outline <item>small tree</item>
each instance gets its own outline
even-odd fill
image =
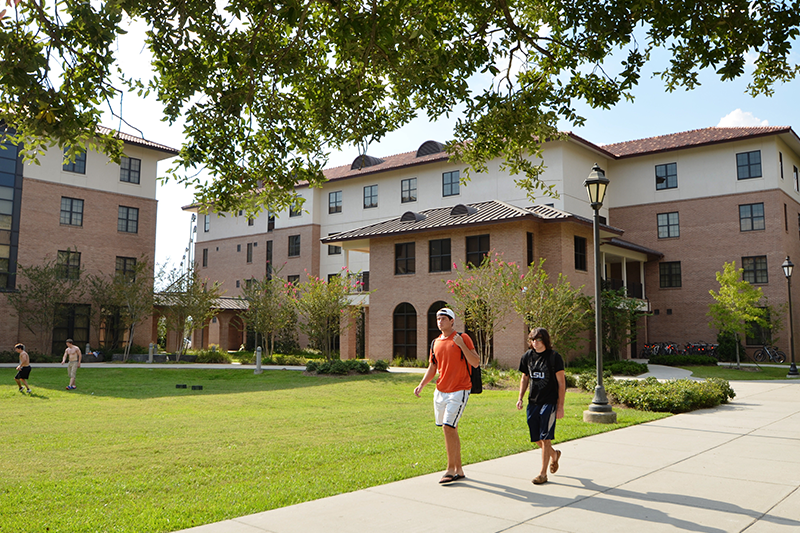
[[[243,312],[242,316],[253,330],[261,334],[265,340],[267,355],[271,356],[274,352],[276,336],[292,322],[294,317],[293,300],[291,295],[295,288],[276,275],[260,280],[251,280],[245,286],[242,297],[248,304],[247,310]]]
[[[505,262],[501,254],[491,251],[483,259],[478,268],[462,263],[462,270],[458,272],[456,278],[444,281],[455,301],[455,308],[464,318],[466,328],[476,334],[475,347],[481,358],[481,364],[489,363],[493,358],[490,347],[496,331],[504,329],[508,316],[514,307],[513,299],[520,291],[520,277],[519,268],[514,262]]]
[[[627,297],[625,288],[616,290],[604,289],[601,294],[603,327],[603,344],[605,354],[616,360],[620,359],[621,350],[633,342],[636,334],[634,323],[643,313],[640,309],[640,303],[637,299]]]
[[[549,283],[549,276],[543,268],[546,259],[540,259],[538,265],[533,262],[521,280],[521,290],[516,293],[513,299],[514,310],[524,318],[527,328],[544,327],[550,335],[552,344],[564,353],[575,350],[581,340],[580,334],[590,327],[593,318],[591,298],[582,293],[582,286],[574,289],[560,272],[555,284]]]
[[[80,272],[68,272],[54,260],[47,260],[39,265],[24,266],[18,263],[17,270],[18,285],[16,291],[5,294],[9,303],[15,311],[21,323],[40,340],[40,353],[50,353],[52,349],[52,338],[54,327],[61,317],[59,315],[60,304],[81,297],[82,293],[79,282]]]
[[[117,339],[115,334],[116,318],[118,314],[118,308],[113,289],[113,279],[110,275],[88,274],[85,279],[85,284],[91,307],[90,322],[99,339],[99,333],[104,327],[106,333],[103,341],[102,348],[109,350],[117,349]]]
[[[716,272],[716,278],[720,286],[719,292],[708,291],[716,303],[709,304],[709,310],[707,314],[712,320],[712,326],[717,328],[721,333],[728,333],[735,337],[737,369],[740,365],[739,342],[739,334],[755,323],[765,328],[769,325],[764,318],[765,310],[758,305],[763,296],[761,288],[754,287],[748,282],[742,279],[743,268],[736,270],[735,261],[730,263],[725,262],[723,272]]]
[[[153,290],[154,280],[150,273],[150,264],[143,258],[136,262],[132,271],[118,273],[114,276],[112,286],[114,293],[114,297],[120,313],[121,326],[128,330],[128,342],[126,343],[123,360],[127,362],[133,341],[136,325],[141,322],[152,314],[154,301]]]
[[[295,304],[301,319],[299,324],[300,328],[323,353],[328,360],[332,359],[331,346],[333,339],[343,330],[352,325],[362,308],[361,304],[352,301],[350,295],[356,293],[360,283],[344,268],[342,275],[334,276],[328,281],[315,276],[309,276],[308,281],[301,283],[294,292]]]

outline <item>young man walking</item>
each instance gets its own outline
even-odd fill
[[[19,392],[24,392],[31,393],[27,380],[29,377],[31,369],[29,356],[23,344],[15,344],[15,350],[18,354],[20,363],[16,368],[17,372],[15,380],[19,388]]]
[[[67,339],[66,342],[67,347],[61,362],[62,366],[69,358],[68,369],[69,385],[65,388],[68,390],[73,390],[77,388],[75,384],[77,370],[80,366],[82,355],[80,348],[75,346],[72,339]]]
[[[443,484],[465,478],[461,460],[461,446],[457,427],[469,397],[471,388],[470,370],[467,366],[477,367],[480,363],[480,359],[469,336],[465,334],[459,334],[454,330],[455,314],[451,309],[444,308],[437,311],[437,325],[442,334],[433,342],[433,348],[429,356],[429,366],[420,383],[413,391],[418,398],[422,389],[438,374],[434,399],[435,424],[443,427],[447,457],[447,470],[439,482]]]
[[[521,358],[519,370],[522,374],[519,392],[519,398],[516,406],[518,410],[522,410],[525,391],[530,389],[527,416],[531,442],[536,442],[542,451],[540,474],[531,481],[535,484],[542,484],[548,481],[547,472],[556,473],[559,467],[560,451],[553,449],[552,444],[555,432],[556,420],[564,417],[564,406],[566,387],[565,383],[564,364],[562,357],[552,349],[550,337],[546,329],[539,327],[530,332],[528,338],[530,349]]]

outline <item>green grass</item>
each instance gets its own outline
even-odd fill
[[[785,379],[790,367],[788,363],[784,364],[779,367],[769,366],[749,366],[742,365],[740,370],[736,368],[736,362],[732,363],[725,363],[725,366],[694,366],[680,367],[692,372],[692,377],[705,378],[717,377],[731,381],[740,380],[781,380]]]
[[[420,375],[384,374],[346,377],[308,376],[292,371],[268,371],[258,376],[247,370],[148,369],[79,369],[77,391],[66,391],[66,370],[35,368],[31,375],[32,395],[19,394],[13,380],[14,369],[0,369],[0,401],[4,411],[0,427],[7,449],[0,459],[0,493],[3,503],[0,531],[99,532],[167,532],[342,493],[442,470],[446,464],[443,437],[432,421],[432,385],[425,388],[422,399],[412,395]],[[460,427],[464,460],[466,464],[530,450],[524,411],[515,410],[516,390],[489,390],[471,399]],[[611,426],[584,424],[581,413],[592,400],[589,394],[568,393],[565,419],[558,422],[557,442],[660,418],[667,415],[618,409],[618,423]],[[204,391],[191,391],[191,385],[203,385]],[[175,389],[177,383],[188,384],[188,389]]]

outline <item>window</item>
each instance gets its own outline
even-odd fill
[[[267,231],[271,233],[274,229],[275,225],[275,214],[270,211],[268,211],[268,222]]]
[[[15,199],[14,188],[0,185],[0,231],[10,231],[12,228]]]
[[[663,262],[659,264],[660,284],[660,288],[672,288],[681,287],[681,262]]]
[[[741,153],[736,154],[737,170],[737,179],[741,180],[760,177],[762,176],[761,163],[761,157],[760,150]]]
[[[328,274],[327,278],[327,282],[329,283],[335,278],[339,276],[339,274],[338,273],[334,273],[332,274]]]
[[[655,165],[656,190],[662,190],[666,189],[677,188],[677,163],[670,163],[668,164]]]
[[[270,240],[266,242],[266,276],[268,280],[272,280],[273,269],[272,265],[273,259],[273,242],[274,241]]]
[[[401,203],[413,202],[417,200],[417,178],[409,178],[401,181]]]
[[[240,288],[240,280],[236,280],[235,285],[236,283],[236,288]]]
[[[756,231],[765,229],[765,222],[764,207],[763,203],[758,203],[754,204],[745,204],[739,206],[740,227],[740,231]]]
[[[122,276],[132,281],[135,281],[136,265],[136,258],[128,257],[118,257],[116,259],[115,274],[118,276]]]
[[[680,236],[679,225],[679,212],[671,212],[669,213],[663,213],[657,214],[658,239],[667,238],[674,238]]]
[[[136,184],[140,184],[140,175],[141,159],[129,158],[122,156],[120,163],[120,181]]]
[[[429,272],[451,272],[451,240],[449,239],[429,240]]]
[[[84,200],[65,197],[61,197],[61,201],[60,224],[78,226],[82,226],[82,221],[84,204]]]
[[[209,232],[210,230],[210,216],[211,215],[207,214],[205,215],[204,216],[204,232]]]
[[[292,285],[297,285],[299,282],[300,276],[298,275],[291,275],[287,276],[287,282]]]
[[[415,273],[415,243],[405,243],[395,244],[395,275],[411,274]]]
[[[745,345],[755,345],[772,344],[773,342],[770,328],[765,326],[761,326],[757,321],[748,321],[746,324],[746,336]],[[769,309],[767,308],[761,307],[763,313],[764,313],[763,317],[768,323],[770,320]]]
[[[59,269],[59,278],[64,279],[70,279],[75,280],[79,279],[80,273],[80,252],[68,250],[63,251],[59,250],[57,257],[57,266]]]
[[[250,226],[254,226],[254,218],[252,217],[248,217],[247,221],[247,225]]]
[[[768,283],[767,259],[766,256],[754,256],[750,257],[742,257],[743,276],[743,280],[753,284],[759,284]]]
[[[289,216],[292,217],[297,217],[301,216],[302,207],[299,203],[290,207],[289,212]]]
[[[84,304],[56,304],[55,319],[52,338],[52,353],[63,353],[65,346],[65,339],[72,338],[76,346],[85,346],[89,341],[90,315],[91,306]]]
[[[444,172],[442,181],[443,185],[443,197],[451,196],[459,194],[459,171]]]
[[[342,210],[342,191],[329,192],[329,214],[336,213],[340,213]]]
[[[783,181],[784,178],[783,160],[783,156],[782,152],[779,152],[779,160],[780,176]]]
[[[138,233],[138,221],[139,209],[137,208],[123,206],[119,206],[118,217],[118,232]]]
[[[480,235],[476,236],[470,236],[466,238],[466,261],[469,266],[478,267],[482,263],[483,259],[489,252],[489,244],[490,242],[489,235]]]
[[[202,267],[207,267],[208,265],[208,248],[204,248],[202,251]]]
[[[288,257],[296,257],[300,255],[301,245],[301,235],[292,235],[288,237]]]
[[[392,357],[413,360],[417,359],[417,314],[415,308],[409,303],[405,302],[398,305],[393,312],[393,346]]]
[[[75,173],[85,174],[86,166],[86,152],[80,152],[75,155],[74,161],[70,162],[66,160],[66,154],[68,150],[66,147],[64,151],[65,158],[63,164],[62,170]]]
[[[586,238],[578,236],[574,236],[574,256],[575,268],[576,270],[587,271],[587,242]]]
[[[340,255],[342,252],[342,248],[339,246],[332,245],[328,245],[328,255]],[[330,236],[336,234],[334,233],[329,233],[328,235]]]
[[[793,173],[794,187],[796,192],[800,192],[800,177],[798,174],[798,168],[795,166],[793,166]]]
[[[247,243],[246,254],[246,262],[248,263],[252,263],[253,259],[253,243]]]
[[[241,252],[241,244],[237,244],[237,252]]]
[[[527,265],[531,265],[534,260],[534,238],[533,233],[527,231],[526,237],[527,259]]]
[[[364,208],[374,208],[378,207],[378,185],[372,185],[368,186],[365,186],[363,190],[363,204]]]

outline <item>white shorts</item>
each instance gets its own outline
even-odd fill
[[[435,422],[437,426],[445,425],[456,428],[466,405],[470,394],[469,390],[458,391],[449,393],[444,393],[436,389],[434,395],[434,402]]]

